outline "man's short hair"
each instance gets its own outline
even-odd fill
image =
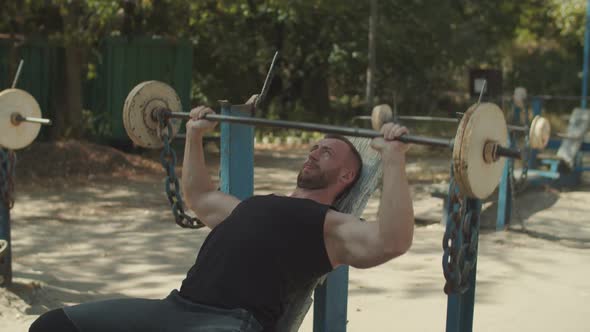
[[[349,139],[342,135],[334,134],[327,134],[323,137],[326,139],[336,139],[345,142],[353,153],[355,158],[358,163],[358,169],[353,180],[336,198],[337,200],[349,192],[351,188],[352,188],[359,179],[361,175],[363,163],[362,158],[359,152],[353,143]]]

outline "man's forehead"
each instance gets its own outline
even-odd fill
[[[316,145],[321,146],[325,146],[333,148],[336,147],[347,147],[347,144],[341,140],[334,138],[322,138],[322,139],[318,141]]]
[[[324,138],[320,140],[314,145],[316,145],[320,147],[325,147],[330,148],[334,150],[340,150],[345,151],[349,148],[347,144],[343,141],[338,139],[332,138]]]

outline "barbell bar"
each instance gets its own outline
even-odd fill
[[[469,108],[464,114],[460,122],[454,139],[446,139],[407,135],[400,136],[397,140],[404,142],[452,149],[454,176],[462,194],[475,198],[484,198],[491,194],[497,186],[504,166],[502,157],[521,158],[520,150],[506,147],[508,133],[503,113],[497,105],[490,103],[478,103]],[[172,131],[172,138],[178,131],[182,119],[190,119],[189,113],[183,112],[179,97],[169,85],[156,81],[147,81],[139,84],[132,89],[126,98],[123,110],[123,123],[128,135],[136,145],[149,148],[161,148],[164,143],[160,134],[162,120]],[[203,117],[208,120],[251,125],[287,128],[369,138],[382,137],[381,133],[376,130],[342,127],[338,126],[267,119],[213,114],[207,114]]]
[[[375,138],[384,136],[381,132],[374,130],[312,123],[277,120],[273,120],[251,117],[243,117],[214,114],[209,113],[202,117],[206,120],[259,126],[322,132],[322,133],[369,138]],[[454,144],[454,139],[445,139],[421,136],[403,135],[394,139],[404,143],[409,143],[437,147],[447,147],[452,149]],[[171,112],[164,108],[153,110],[152,115],[156,120],[160,116],[171,118],[185,119],[186,120],[190,119],[189,113],[183,112]],[[507,157],[521,159],[520,151],[500,146],[496,144],[495,151],[492,151],[492,158]]]
[[[408,116],[403,115],[395,117],[400,120],[419,121],[431,121],[442,122],[459,123],[461,119],[457,118],[442,117],[420,116]],[[529,130],[528,126],[524,126],[512,125],[508,124],[507,127],[509,131],[516,131],[525,132]],[[365,117],[368,119],[371,119],[370,115]]]
[[[457,118],[436,117],[426,116],[406,116],[403,115],[395,117],[400,120],[417,121],[433,121],[442,122],[459,123],[461,119]],[[531,134],[530,131],[531,127],[524,125],[516,125],[506,124],[509,131],[525,132],[529,131],[529,135]],[[548,121],[543,117],[536,115],[533,121],[538,117],[543,119],[543,121]],[[372,117],[367,116],[368,120]]]
[[[41,125],[51,125],[51,120],[42,118],[41,110],[35,98],[27,92],[20,89],[11,88],[0,92],[0,147],[14,150],[23,148],[31,144],[38,135]]]
[[[23,116],[19,113],[16,112],[11,114],[11,122],[15,125],[19,125],[21,122],[36,123],[43,125],[51,125],[52,121],[49,119],[33,117]]]
[[[431,121],[444,122],[457,123],[461,120],[457,118],[440,117],[422,116],[407,116],[403,115],[405,116],[396,116],[396,119],[403,120],[425,121]],[[372,120],[372,116],[355,116],[351,119],[356,120]]]
[[[538,115],[533,118],[530,126],[507,125],[507,129],[510,131],[528,132],[530,146],[535,149],[544,149],[547,145],[550,138],[551,130],[549,121]],[[372,124],[373,129],[380,128],[384,123],[394,121],[393,113],[390,106],[386,104],[382,104],[374,107],[371,116],[361,116],[355,118],[364,119],[370,119]],[[433,121],[459,123],[461,119],[457,118],[431,117],[427,116],[397,116],[397,119],[403,120],[426,121]]]
[[[461,119],[457,118],[443,117],[421,116],[412,116],[401,115],[394,117],[399,120],[418,121],[446,122],[451,123],[459,123]],[[530,129],[526,126],[512,125],[508,124],[507,126],[508,130],[512,131],[516,131],[525,132]],[[366,120],[370,120],[373,118],[370,116],[356,116],[352,118],[355,119]]]
[[[265,127],[271,127],[289,129],[295,129],[307,131],[315,131],[330,134],[370,138],[382,137],[383,134],[375,130],[320,124],[279,120],[272,120],[261,118],[232,116],[208,113],[203,118],[207,120],[258,126]],[[440,147],[447,147],[452,148],[452,140],[428,137],[406,135],[397,138],[397,140],[405,143],[409,143]],[[156,120],[158,115],[171,118],[184,119],[186,120],[191,119],[189,113],[181,112],[171,112],[165,108],[153,110],[152,115]]]

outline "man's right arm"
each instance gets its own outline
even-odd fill
[[[224,193],[217,190],[209,175],[206,165],[203,148],[203,135],[214,128],[217,123],[201,118],[208,113],[214,113],[211,109],[202,106],[196,108],[191,111],[191,118],[186,125],[186,138],[183,163],[182,178],[181,182],[184,199],[188,207],[195,212],[198,218],[204,223],[211,228],[215,227],[229,216],[233,210],[240,202],[236,197]]]

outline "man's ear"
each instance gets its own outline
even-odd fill
[[[342,170],[340,176],[341,181],[346,183],[347,184],[352,183],[350,182],[354,181],[355,175],[354,171],[350,169],[346,168],[342,168]]]

